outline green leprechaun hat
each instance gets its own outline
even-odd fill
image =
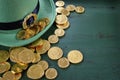
[[[36,40],[46,32],[52,25],[55,19],[56,14],[54,2],[53,0],[0,0],[0,45],[5,46],[11,47],[22,46],[30,43]],[[28,39],[24,40],[20,40],[16,38],[16,34],[17,34],[19,30],[21,30],[23,26],[24,18],[30,14],[36,14],[38,20],[42,18],[47,18],[45,17],[49,18],[50,22],[45,28],[46,29],[44,29],[36,35]],[[33,16],[32,15],[28,21],[27,21],[29,24],[33,22],[34,22]]]

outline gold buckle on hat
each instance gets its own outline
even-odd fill
[[[34,25],[34,24],[37,19],[37,14],[33,13],[31,13],[25,17],[23,23],[22,22],[23,29],[27,29],[28,27],[27,21],[32,17],[34,18],[33,21],[34,22],[29,25],[30,26]]]

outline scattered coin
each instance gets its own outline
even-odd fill
[[[42,66],[43,70],[44,70],[48,69],[49,65],[47,61],[43,60],[42,60],[37,63],[37,64]]]
[[[70,14],[70,12],[66,9],[65,8],[61,10],[61,13],[64,15],[69,16]]]
[[[64,6],[65,4],[65,2],[61,0],[62,1],[58,1],[54,4],[56,4],[56,6]]]
[[[39,54],[44,54],[48,51],[51,46],[49,42],[50,41],[44,40],[43,41],[43,45],[41,46],[36,47],[36,52]]]
[[[18,58],[18,54],[25,49],[27,48],[25,47],[14,47],[16,48],[12,48],[10,51],[10,60],[13,62],[19,62]]]
[[[83,13],[85,11],[84,7],[80,6],[77,6],[75,9],[76,12],[79,13]]]
[[[66,23],[62,24],[56,24],[57,27],[62,29],[66,29],[70,27],[70,24],[68,20]]]
[[[71,50],[68,54],[67,56],[68,60],[72,63],[79,63],[83,60],[83,56],[81,52],[77,50]]]
[[[58,66],[61,68],[67,68],[70,64],[68,59],[64,57],[63,57],[59,59],[58,62]]]
[[[56,60],[62,57],[63,56],[63,52],[61,48],[57,47],[51,47],[48,51],[48,57],[53,60]]]
[[[57,7],[56,10],[57,13],[61,13],[64,8],[65,7]]]
[[[48,41],[51,43],[57,43],[59,40],[58,36],[54,35],[50,35],[48,38]]]
[[[45,73],[45,77],[48,79],[55,79],[57,77],[58,73],[56,69],[54,68],[48,68]]]
[[[8,51],[4,50],[0,50],[0,63],[4,62],[8,60],[10,55],[9,55]]]
[[[38,79],[42,78],[44,74],[44,70],[43,70],[41,65],[35,64],[31,66],[30,66],[27,71],[27,77],[31,79]]]
[[[66,9],[69,11],[74,11],[75,10],[75,6],[71,4],[70,4],[66,6]]]
[[[63,29],[59,28],[55,30],[54,34],[59,37],[60,37],[64,36],[65,32]]]
[[[41,58],[40,54],[36,53],[34,53],[34,57],[35,56],[32,62],[32,63],[36,63],[40,61],[41,59]]]
[[[31,63],[33,61],[34,57],[35,57],[33,52],[31,50],[27,49],[26,49],[22,51],[18,54],[18,60],[23,63]],[[23,56],[24,56],[24,57],[23,58]]]
[[[5,72],[9,70],[11,66],[9,62],[2,62],[4,63],[0,63],[0,74]]]
[[[3,76],[3,80],[16,80],[15,75],[10,71],[8,71],[4,73]]]
[[[68,18],[64,15],[57,15],[56,18],[56,20],[55,20],[57,24],[63,24],[67,22],[68,20]]]

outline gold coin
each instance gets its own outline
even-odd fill
[[[58,62],[58,66],[61,68],[67,68],[70,64],[68,59],[64,57],[63,57],[59,59]]]
[[[29,28],[28,27],[25,31],[25,34],[24,39],[28,39],[32,37],[37,33]]]
[[[29,27],[31,28],[27,28],[26,31],[26,35],[29,35],[31,37],[35,35],[36,33],[36,31],[32,29],[35,29],[35,27]]]
[[[30,35],[33,33],[28,33],[26,34],[24,39],[28,39],[32,37],[33,36],[35,35]]]
[[[23,40],[24,38],[25,40],[26,30],[20,30],[19,32],[18,30],[17,36],[16,34],[17,39]]]
[[[40,61],[41,59],[41,58],[40,54],[36,53],[34,53],[34,57],[35,56],[32,62],[32,63],[36,63]]]
[[[65,4],[65,2],[61,0],[62,1],[58,1],[54,4],[56,4],[56,6],[64,6]]]
[[[30,44],[29,46],[28,44],[28,48],[34,48],[41,45],[42,47],[44,40],[40,38],[41,39],[38,39]]]
[[[32,35],[26,34],[24,39],[28,39],[32,37],[30,36]]]
[[[68,20],[66,23],[62,24],[56,24],[57,27],[62,29],[66,29],[70,27],[70,24]]]
[[[14,47],[16,48],[12,48],[10,51],[10,60],[13,62],[19,62],[18,58],[18,54],[25,49],[27,48],[23,47]]]
[[[50,19],[48,18],[44,18],[47,25],[50,23]]]
[[[84,7],[80,6],[77,6],[75,9],[76,12],[79,13],[83,13],[85,11]]]
[[[64,36],[65,32],[63,29],[59,28],[55,30],[54,34],[59,37],[60,37]]]
[[[57,13],[61,13],[64,8],[65,7],[57,7],[56,10]]]
[[[9,70],[11,65],[9,64],[11,63],[5,62],[1,63],[0,64],[0,74],[5,72]]]
[[[38,34],[41,30],[41,28],[37,25],[33,26],[35,27],[31,27],[31,31],[32,30],[36,33],[34,34]]]
[[[50,35],[48,38],[48,41],[51,43],[57,43],[59,40],[58,36],[54,35]]]
[[[8,60],[10,55],[9,55],[8,51],[4,50],[0,50],[0,63],[4,62]]]
[[[4,73],[3,76],[3,80],[16,80],[15,75],[10,71],[8,71]]]
[[[69,16],[70,14],[70,12],[66,9],[62,9],[61,12],[63,15]]]
[[[83,60],[83,56],[81,52],[77,50],[73,50],[69,52],[67,56],[68,60],[72,63],[79,63]]]
[[[43,60],[42,60],[37,63],[37,64],[42,66],[43,70],[44,70],[48,69],[49,65],[47,61]]]
[[[58,73],[56,69],[54,68],[48,68],[45,73],[45,77],[48,79],[55,79],[57,77]]]
[[[36,52],[39,54],[45,54],[49,49],[51,45],[50,45],[49,41],[45,40],[43,40],[43,44],[42,47],[38,48],[40,47],[36,47]]]
[[[31,50],[27,49],[22,51],[18,54],[18,60],[23,63],[31,63],[32,62],[34,58],[34,54]],[[23,58],[23,56],[24,56],[24,57]]]
[[[28,70],[27,71],[27,77],[33,79],[38,79],[42,78],[44,74],[44,70],[43,70],[41,65],[35,64],[31,66],[30,66]]]
[[[43,49],[43,45],[39,45],[35,47],[36,51],[34,52],[38,52],[36,53],[41,54],[41,50]],[[44,53],[43,52],[43,54],[44,54]]]
[[[50,22],[49,18],[43,18],[41,19],[40,20],[40,21],[44,21],[46,24],[47,26]]]
[[[41,30],[43,30],[47,25],[45,21],[39,21],[38,24]]]
[[[69,11],[74,11],[75,10],[75,6],[71,4],[70,4],[66,6],[66,9]]]
[[[17,65],[19,64],[15,64],[11,67],[11,71],[16,74],[17,73],[21,73],[23,70]]]
[[[68,20],[68,18],[64,15],[57,15],[56,18],[56,20],[55,20],[57,24],[63,24],[67,22]]]
[[[56,60],[62,57],[63,56],[63,52],[61,48],[57,47],[51,47],[48,51],[48,57],[53,60]]]
[[[20,80],[21,76],[22,78],[22,73],[19,73],[15,74],[15,76],[16,80]]]

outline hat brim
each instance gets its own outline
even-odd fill
[[[0,45],[5,46],[11,47],[22,46],[26,45],[36,40],[42,36],[52,25],[55,19],[56,14],[54,2],[53,0],[40,0],[40,10],[38,14],[38,19],[44,18],[47,17],[50,19],[50,23],[47,27],[46,25],[46,28],[33,37],[29,39],[25,40],[18,40],[16,37],[17,32],[21,29],[12,30],[10,30],[4,31],[6,30],[0,30]]]

